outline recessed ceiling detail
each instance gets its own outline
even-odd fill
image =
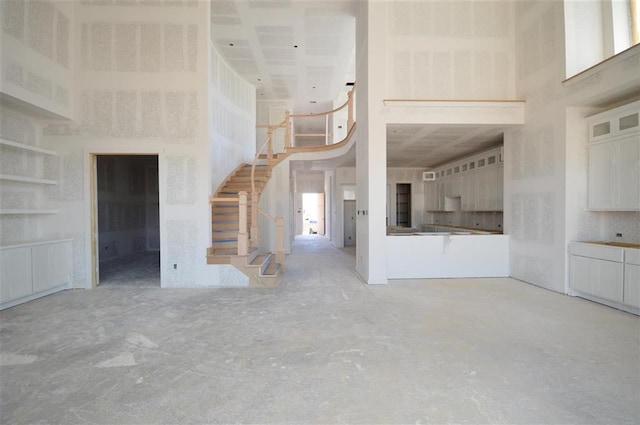
[[[313,1],[309,0],[212,0],[211,5],[211,37],[221,55],[241,76],[257,86],[259,100],[284,100],[292,104],[294,113],[321,112],[309,108],[323,105],[332,106],[333,102],[344,88],[346,82],[355,80],[354,52],[355,40],[355,20],[356,0]],[[308,100],[317,100],[318,105],[310,105]]]

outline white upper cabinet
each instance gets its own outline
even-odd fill
[[[630,104],[601,113],[588,118],[590,139],[589,150],[588,189],[588,206],[589,210],[608,211],[640,211],[640,128],[638,121],[640,106],[640,102],[635,102]]]
[[[502,148],[497,148],[448,164],[434,171],[436,181],[425,182],[425,210],[430,212],[443,211],[503,211],[503,175]]]

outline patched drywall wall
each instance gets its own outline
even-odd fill
[[[243,163],[252,163],[256,150],[255,146],[256,134],[256,89],[234,72],[219,54],[211,42],[210,47],[209,91],[210,110],[209,115],[209,132],[211,175],[211,194],[215,193],[217,188],[236,167]]]
[[[374,29],[385,33],[387,85],[384,91],[387,98],[408,99],[512,99],[515,92],[515,83],[513,73],[515,59],[512,45],[513,25],[512,14],[513,2],[494,1],[472,2],[444,1],[386,1],[386,21]]]
[[[8,0],[0,3],[2,22],[2,31],[0,31],[0,45],[2,49],[2,62],[0,91],[11,98],[24,102],[29,107],[41,108],[47,113],[69,118],[73,113],[72,102],[73,56],[72,45],[74,38],[72,24],[74,9],[73,2]]]
[[[600,110],[607,104],[620,98],[637,95],[637,76],[640,71],[640,53],[638,46],[623,59],[610,61],[604,68],[594,74],[563,83],[565,77],[563,4],[554,2],[519,2],[516,6],[517,97],[526,101],[526,124],[520,129],[508,130],[505,135],[505,231],[511,235],[510,253],[512,277],[560,292],[565,292],[567,276],[567,243],[572,240],[589,239],[611,239],[620,228],[632,242],[640,237],[638,213],[598,213],[586,211],[587,199],[587,128],[583,118]]]

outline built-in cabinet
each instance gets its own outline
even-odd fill
[[[578,242],[569,243],[570,265],[569,278],[570,294],[580,296],[637,313],[640,308],[640,249],[636,248],[598,243]]]
[[[503,211],[503,169],[502,148],[496,148],[489,151],[448,164],[433,171],[434,180],[426,181],[424,185],[425,193],[425,211],[429,212],[448,211]]]
[[[589,132],[588,199],[588,209],[598,211],[640,211],[640,131],[639,120],[640,102],[635,102],[592,116],[588,118]]]
[[[71,287],[72,277],[72,250],[71,239],[46,241],[0,247],[0,310],[9,307]]]

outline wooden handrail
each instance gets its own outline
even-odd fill
[[[304,114],[291,114],[290,117],[300,118],[307,117],[314,117],[326,115],[339,111],[343,109],[349,104],[351,100],[351,96],[349,96],[347,100],[347,101],[337,108],[336,108],[332,110],[318,113]],[[352,93],[355,89],[355,85],[354,88],[348,93]]]

